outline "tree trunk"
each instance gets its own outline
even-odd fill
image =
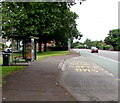
[[[4,43],[2,46],[2,50],[4,50]]]
[[[44,52],[48,51],[47,50],[46,45],[47,43],[45,41],[44,46]]]
[[[39,51],[37,52],[42,53],[42,46],[41,37],[39,37],[39,44],[38,48],[39,46]]]
[[[17,52],[19,49],[19,40],[17,40]]]
[[[35,61],[37,57],[36,52],[37,54],[36,49],[36,40],[35,38],[34,45],[34,57]]]

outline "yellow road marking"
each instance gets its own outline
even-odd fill
[[[86,72],[87,70],[88,69],[84,69],[82,70]]]
[[[82,69],[79,69],[79,71],[82,71]]]
[[[120,78],[115,78],[119,81],[120,81]]]
[[[104,71],[107,72],[108,74],[108,71]]]
[[[90,68],[89,70],[88,68],[88,72],[91,72]]]
[[[77,72],[83,72],[81,71],[86,72],[100,72],[98,70],[94,69],[83,69],[83,66],[81,69],[80,66],[76,66],[76,68],[75,68]]]
[[[77,73],[79,70],[80,69],[76,69]]]
[[[97,70],[93,69],[91,69],[91,71],[95,72],[99,72]]]

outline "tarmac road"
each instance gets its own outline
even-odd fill
[[[94,54],[95,55],[104,57],[110,59],[114,61],[118,61],[118,56],[119,52],[115,51],[111,51],[101,50],[100,49],[98,53],[91,53],[91,50],[89,49],[76,49],[79,50],[81,53],[83,51],[87,53]],[[75,49],[74,48],[74,50],[75,50]],[[119,59],[119,61],[120,61],[120,60]]]
[[[73,49],[77,52],[78,52],[85,57],[90,60],[91,60],[107,70],[115,75],[119,75],[120,74],[120,70],[117,69],[119,69],[118,66],[119,64],[120,66],[119,55],[118,57],[119,52],[113,51],[111,51],[99,50],[99,53],[91,53],[91,52],[88,48],[87,50],[85,49]]]
[[[118,77],[112,74],[108,71],[100,66],[96,64],[90,60],[86,59],[84,56],[81,56],[70,59],[67,59],[64,63],[63,68],[62,66],[62,71],[60,81],[63,86],[79,101],[118,101],[118,81],[119,81]]]

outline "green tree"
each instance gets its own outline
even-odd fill
[[[2,36],[8,38],[13,35],[17,35],[20,36],[22,35],[27,37],[25,38],[29,38],[31,36],[35,36],[39,37],[39,52],[41,52],[41,44],[44,43],[45,45],[45,49],[44,49],[46,52],[46,43],[52,40],[54,40],[57,42],[61,42],[62,47],[63,46],[67,45],[68,38],[73,39],[73,37],[77,37],[75,38],[81,37],[81,34],[77,31],[75,19],[79,18],[78,17],[76,13],[71,12],[69,8],[67,7],[67,3],[62,3],[58,2],[54,3],[53,2],[49,3],[45,2],[44,3],[40,2],[39,3],[31,2],[21,2],[23,3],[15,2],[5,2],[3,3],[2,4],[2,17],[3,17],[2,21],[3,31],[6,33]],[[12,30],[16,29],[16,31],[14,31]]]
[[[92,46],[92,41],[91,40],[87,38],[84,42],[84,45],[88,46],[86,47],[90,49],[93,45]]]
[[[104,39],[106,40],[104,40],[106,44],[109,44],[113,46],[114,48],[114,50],[120,50],[120,29],[112,29],[114,30],[110,30],[108,36]]]

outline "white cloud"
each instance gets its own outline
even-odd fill
[[[120,0],[86,0],[86,1],[82,3],[82,4],[81,6],[78,2],[78,4],[73,6],[70,10],[75,12],[79,15],[79,19],[77,21],[78,27],[77,27],[78,29],[83,35],[82,39],[79,41],[83,41],[82,42],[87,38],[91,39],[92,40],[104,40],[104,39],[107,35],[109,32],[109,30],[113,29],[117,29],[118,27],[118,1]]]

